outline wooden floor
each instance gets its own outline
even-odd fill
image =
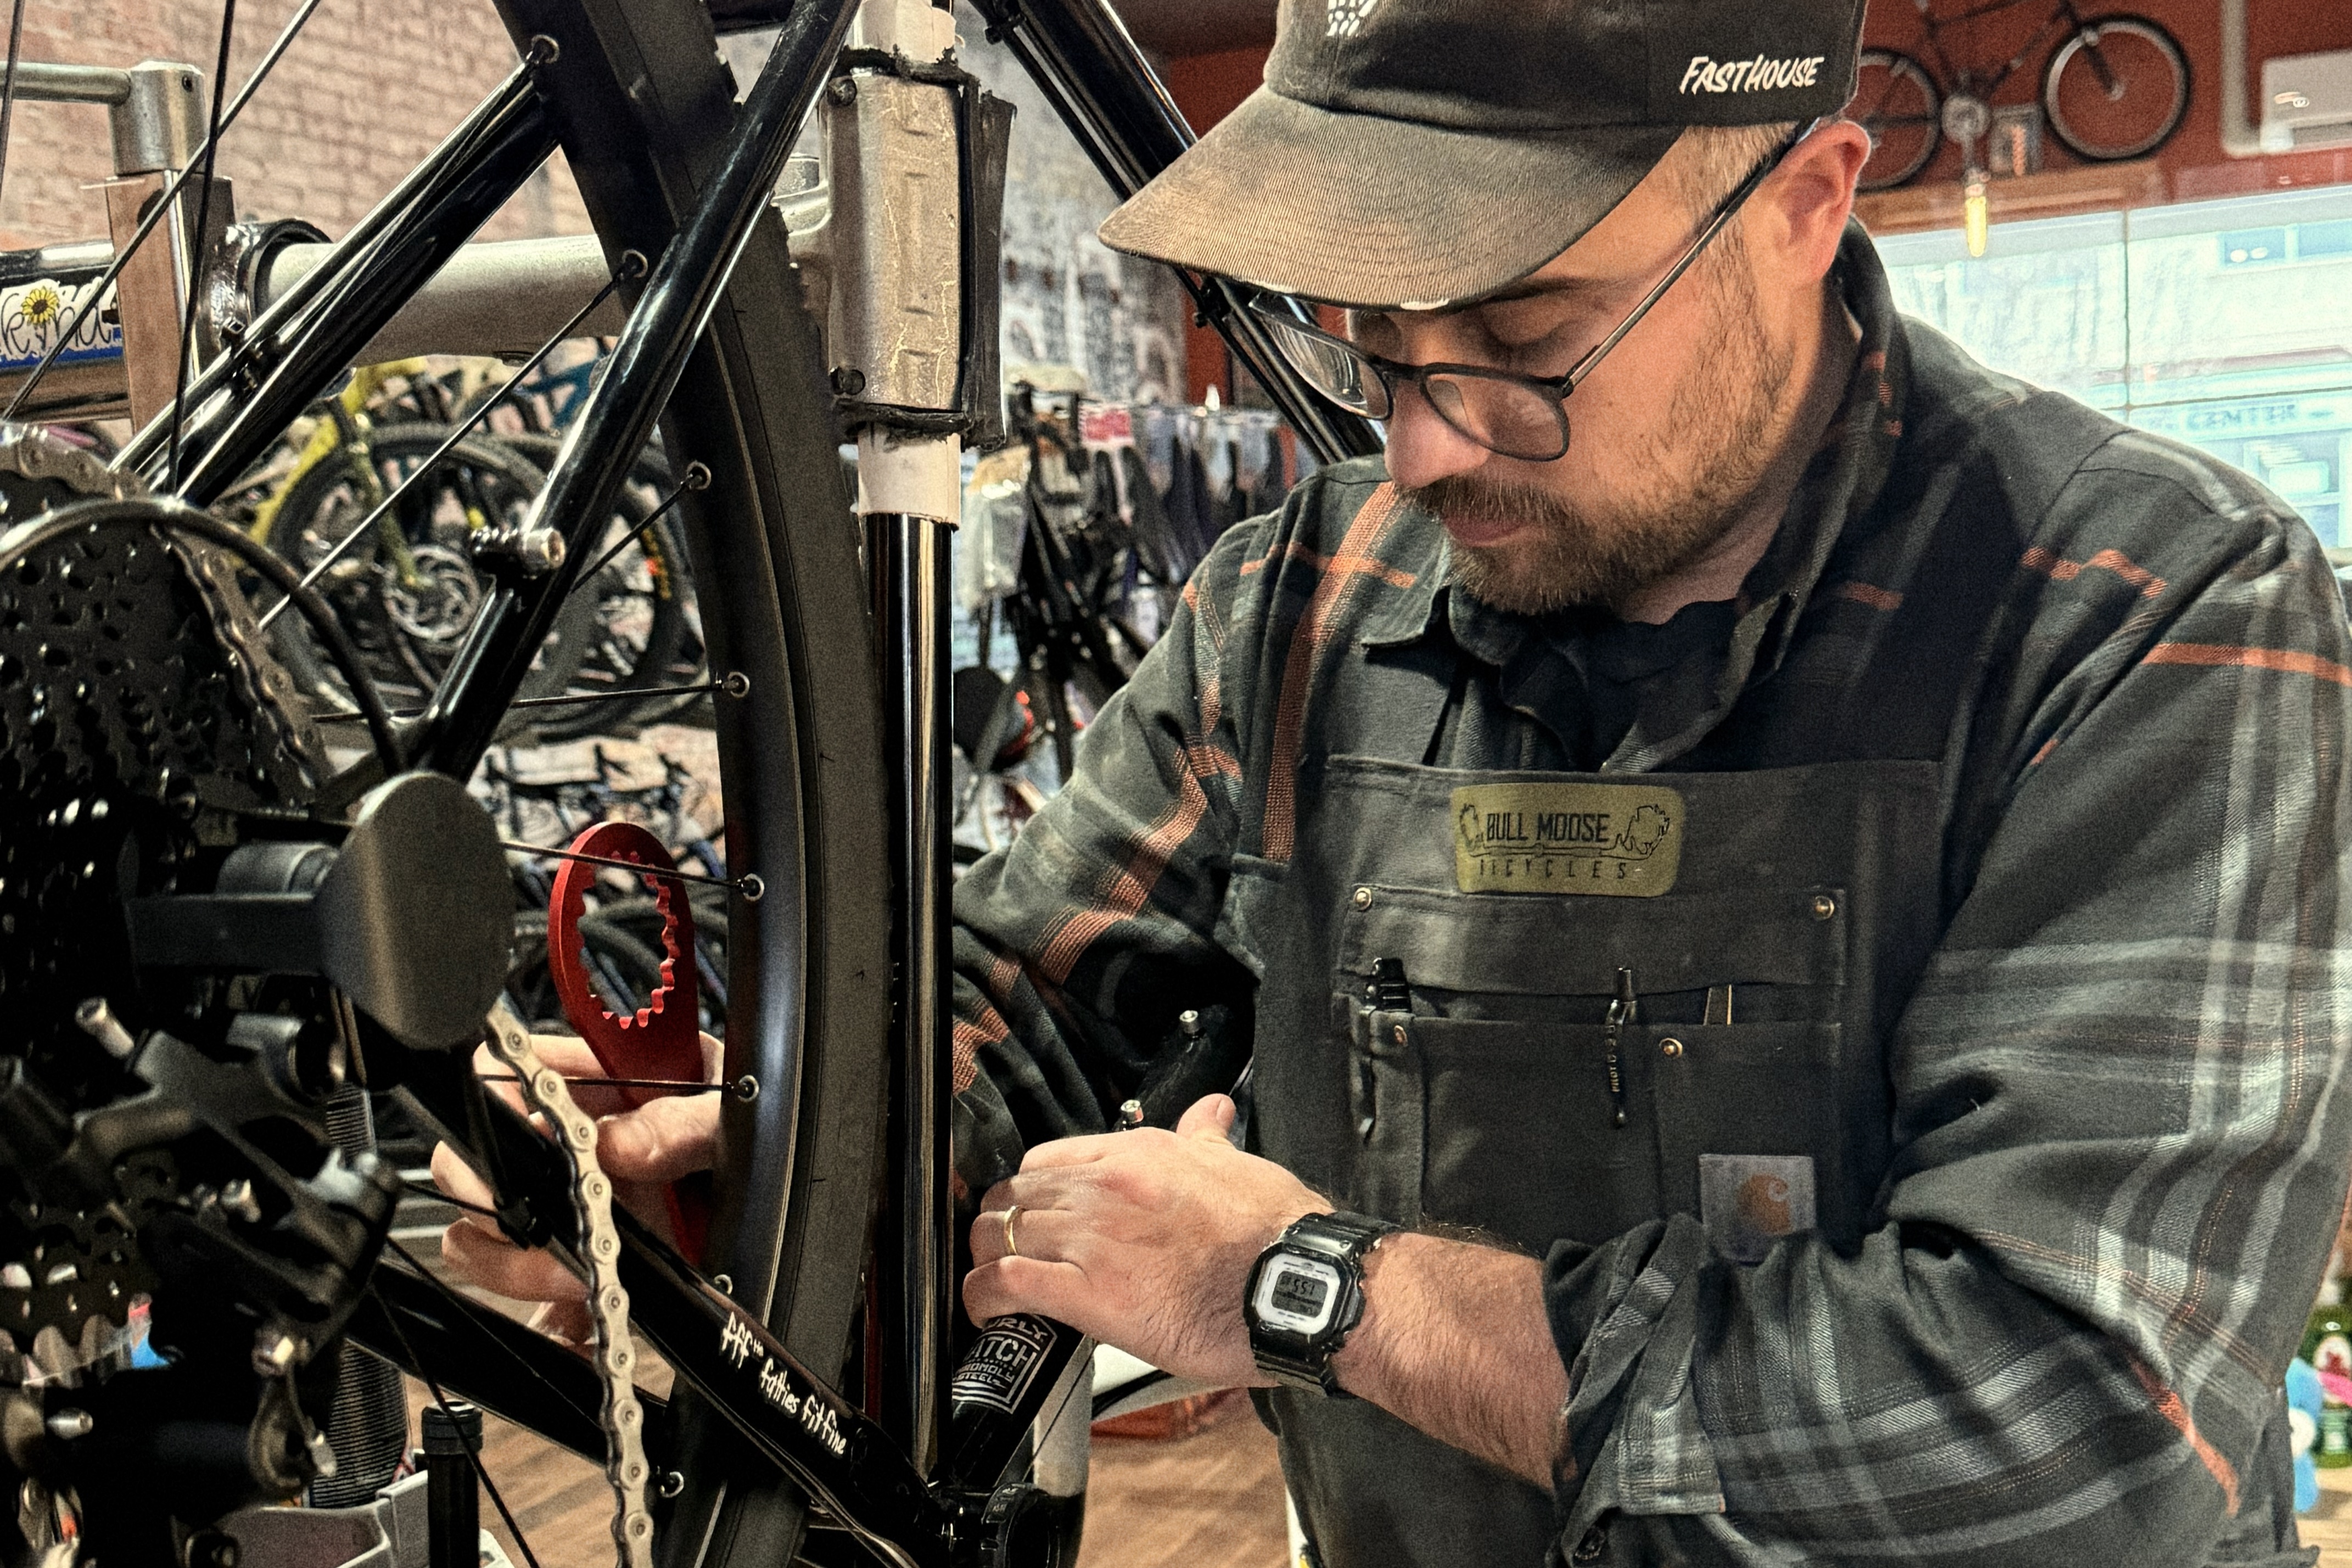
[[[1188,1436],[1164,1440],[1100,1439],[1095,1445],[1081,1568],[1281,1568],[1286,1554],[1284,1504],[1273,1439],[1244,1405],[1224,1418]],[[600,1470],[491,1417],[486,1425],[485,1464],[545,1568],[608,1568],[614,1560],[608,1528],[610,1505]],[[2352,1568],[2352,1469],[2321,1470],[2322,1498],[2318,1509],[2298,1520],[2303,1542],[2322,1548],[2319,1568]],[[486,1499],[482,1515],[520,1568],[523,1559]],[[422,1389],[412,1386],[412,1405],[422,1404]]]
[[[1164,1440],[1107,1438],[1095,1445],[1081,1568],[1282,1568],[1286,1552],[1285,1509],[1273,1439],[1245,1405],[1192,1436]],[[493,1417],[486,1417],[483,1464],[543,1568],[612,1568],[611,1495],[598,1468]],[[527,1562],[487,1496],[481,1516],[519,1568]],[[412,1414],[428,1399],[421,1385],[411,1384]]]
[[[2298,1530],[2304,1545],[2322,1548],[2319,1568],[2352,1568],[2352,1468],[2320,1469],[2321,1500],[2314,1512],[2298,1517]]]

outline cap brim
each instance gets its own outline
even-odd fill
[[[1681,135],[1681,126],[1591,126],[1567,135],[1474,133],[1305,104],[1262,87],[1101,225],[1100,238],[1115,249],[1307,298],[1364,309],[1435,308],[1480,297],[1526,276],[1564,251],[1619,203]]]

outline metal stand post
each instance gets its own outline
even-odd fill
[[[903,1433],[917,1468],[928,1474],[936,1463],[944,1420],[954,1279],[948,1161],[950,899],[948,617],[950,525],[931,517],[875,512],[866,518],[869,564],[876,589],[875,621],[890,700],[887,738],[896,797],[894,839],[904,921],[899,968],[899,1057],[890,1152],[899,1251],[894,1267],[886,1264],[886,1294],[906,1386],[887,1392],[886,1423]]]
[[[430,1568],[480,1568],[479,1489],[472,1456],[478,1453],[482,1434],[482,1414],[472,1405],[452,1401],[446,1411],[429,1404],[423,1411],[420,1424],[428,1485],[428,1542]]]

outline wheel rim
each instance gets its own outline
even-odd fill
[[[1933,159],[1940,141],[1940,101],[1932,79],[1916,60],[1887,51],[1864,51],[1858,62],[1857,89],[1846,110],[1871,136],[1872,149],[1857,184],[1864,191],[1887,190],[1912,179]]]
[[[2117,161],[2144,156],[2164,143],[2178,128],[2187,110],[2189,75],[2178,46],[2159,26],[2137,18],[2102,18],[2065,40],[2053,54],[2045,79],[2044,107],[2053,135],[2077,155],[2095,161]]]

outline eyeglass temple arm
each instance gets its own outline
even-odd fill
[[[1751,194],[1823,120],[1818,118],[1800,128],[1792,137],[1756,167],[1719,205],[1711,218],[1679,258],[1612,332],[1580,358],[1562,379],[1571,392],[1590,373],[1643,318],[1738,212]]]

